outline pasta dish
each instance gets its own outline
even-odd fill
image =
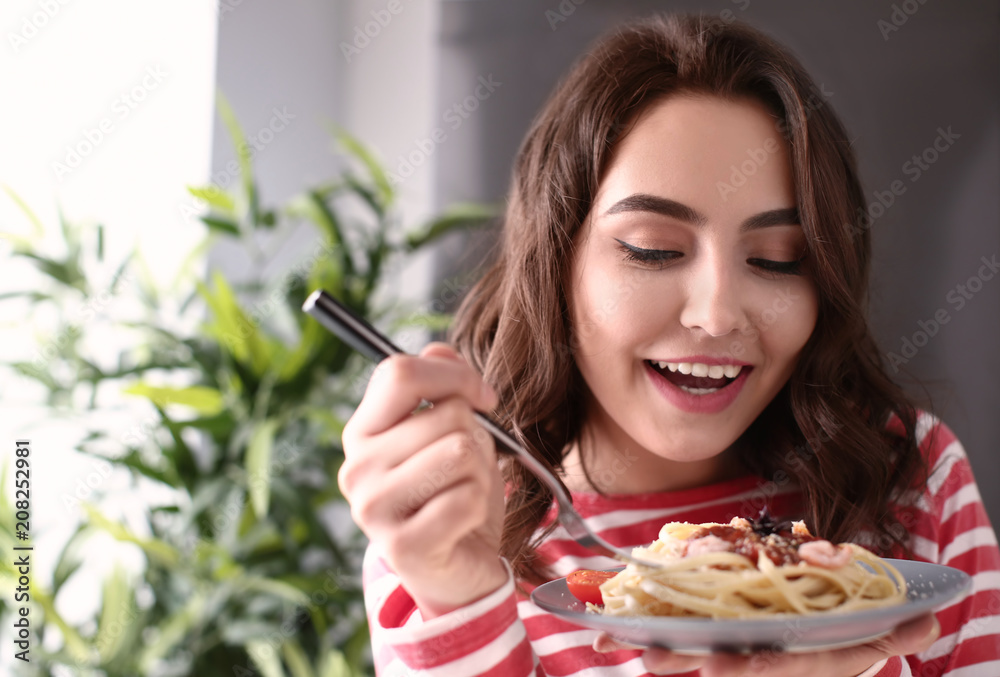
[[[588,610],[608,615],[627,616],[698,616],[716,618],[754,618],[785,614],[809,614],[856,611],[899,604],[906,600],[906,582],[894,567],[862,547],[847,543],[836,545],[811,535],[803,522],[794,522],[789,529],[778,529],[769,518],[757,523],[737,517],[728,525],[715,523],[695,524],[672,522],[663,526],[656,541],[646,547],[635,548],[634,554],[645,559],[663,562],[666,568],[654,570],[632,564],[599,585],[603,606],[587,602]]]

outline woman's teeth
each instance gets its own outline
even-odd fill
[[[742,365],[709,365],[701,363],[677,363],[660,361],[655,363],[661,370],[666,369],[672,372],[679,372],[682,374],[689,374],[698,377],[723,378],[736,378],[742,369]]]

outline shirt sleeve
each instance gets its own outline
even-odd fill
[[[948,427],[928,414],[922,414],[918,422],[918,436],[930,471],[927,489],[912,509],[901,511],[901,521],[910,531],[912,549],[917,558],[963,570],[973,578],[971,591],[936,613],[942,630],[940,637],[925,653],[907,657],[913,675],[939,675],[943,677],[971,677],[981,675],[1000,675],[1000,549],[963,447]]]
[[[369,545],[363,568],[363,582],[376,674],[382,677],[409,677],[416,672],[425,677],[470,677],[474,676],[511,677],[534,674],[536,665],[523,623],[518,616],[513,573],[507,561],[508,580],[500,589],[470,605],[425,621],[415,603],[398,578],[379,555],[375,546]]]

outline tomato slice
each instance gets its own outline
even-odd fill
[[[608,571],[599,571],[580,569],[566,576],[568,591],[581,602],[590,602],[597,605],[604,604],[599,586],[616,575],[616,572]]]

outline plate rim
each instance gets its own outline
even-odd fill
[[[781,650],[794,653],[833,649],[863,644],[886,635],[899,624],[932,610],[942,608],[969,591],[973,577],[960,569],[930,562],[889,558],[883,558],[887,563],[912,571],[903,574],[909,587],[917,577],[923,577],[931,573],[941,576],[956,576],[957,580],[945,592],[937,591],[925,597],[910,599],[904,604],[845,613],[835,613],[811,615],[783,614],[768,618],[714,619],[707,617],[602,616],[559,607],[540,599],[535,593],[549,585],[548,590],[566,588],[566,576],[539,585],[530,593],[530,601],[542,610],[585,628],[604,631],[612,635],[624,619],[642,619],[646,628],[653,634],[707,632],[705,640],[696,645],[689,642],[678,643],[656,642],[648,645],[665,647],[677,653],[703,655],[721,650],[749,653],[756,649],[739,641],[724,649],[719,648],[726,644],[708,636],[753,629],[757,633],[766,634],[767,629],[787,631],[789,621],[803,620],[811,630],[819,631],[844,625],[844,618],[852,625],[885,622],[886,627],[874,633],[866,631],[864,635],[837,641],[804,641],[782,647]],[[777,638],[760,644],[778,644],[781,640]],[[603,571],[621,571],[624,567],[618,566]],[[755,650],[775,650],[771,647],[760,646]],[[576,618],[595,621],[590,623],[577,622]],[[635,643],[633,636],[628,642]]]

